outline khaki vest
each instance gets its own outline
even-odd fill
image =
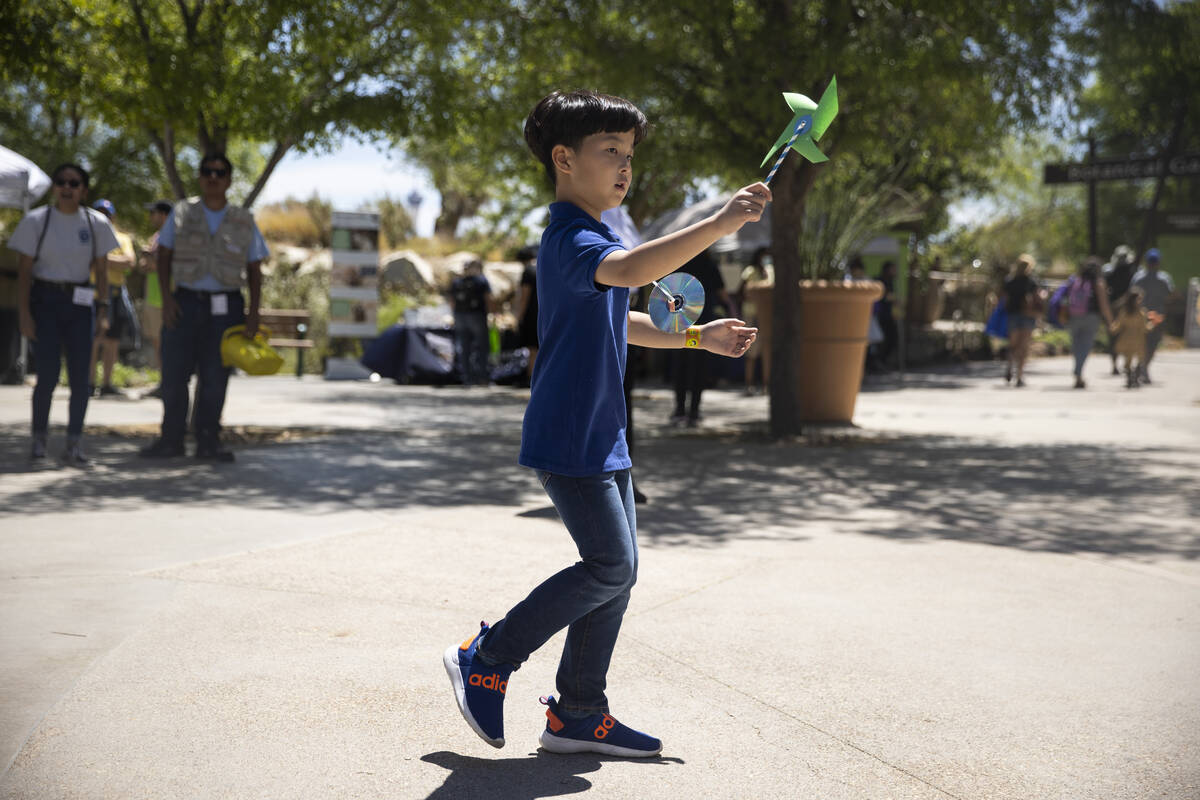
[[[245,274],[249,250],[253,243],[254,229],[253,216],[249,210],[231,204],[226,206],[225,214],[215,234],[210,235],[202,200],[198,198],[178,202],[175,208],[175,246],[172,259],[172,274],[177,283],[195,283],[209,274],[225,286],[241,288],[246,285]]]

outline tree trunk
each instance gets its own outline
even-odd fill
[[[434,237],[450,239],[455,236],[461,219],[473,215],[477,211],[480,204],[480,200],[452,190],[441,190],[442,204],[441,211],[435,222]]]
[[[187,197],[186,189],[178,171],[172,126],[168,123],[164,127],[162,135],[152,129],[147,130],[157,148],[176,199],[183,199]]]
[[[794,155],[783,162],[773,183],[773,202],[771,224],[771,249],[775,273],[772,310],[773,318],[773,340],[771,344],[770,433],[775,438],[800,435],[801,427],[798,391],[800,381],[804,379],[800,369],[797,341],[801,329],[800,282],[803,271],[799,249],[799,234],[805,211],[805,200],[816,174],[815,166]]]
[[[1134,256],[1134,264],[1139,263],[1143,255],[1148,248],[1153,232],[1157,212],[1167,175],[1166,168],[1157,178],[1150,208],[1146,211],[1141,232],[1137,244]],[[1164,165],[1169,164],[1179,148],[1184,123],[1187,111],[1187,100],[1183,99],[1178,108],[1166,150],[1162,157]]]
[[[246,209],[251,207],[265,186],[274,169],[290,149],[293,143],[292,138],[287,138],[278,142],[253,187],[247,196],[243,204]]]

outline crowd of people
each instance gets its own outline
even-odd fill
[[[47,458],[49,406],[65,354],[70,392],[67,436],[60,460],[79,467],[89,463],[81,445],[88,398],[117,394],[112,377],[121,347],[144,338],[163,380],[147,395],[163,399],[160,435],[140,451],[144,458],[183,456],[188,432],[196,439],[196,458],[227,462],[235,457],[220,442],[220,422],[230,371],[221,361],[220,342],[230,326],[243,325],[251,338],[258,326],[263,261],[269,252],[250,212],[227,202],[233,166],[221,153],[204,157],[198,173],[199,197],[176,203],[160,200],[146,206],[155,233],[139,253],[131,237],[117,226],[117,208],[105,198],[88,205],[89,172],[76,164],[63,164],[53,171],[53,202],[24,216],[7,244],[20,255],[18,305],[21,333],[33,343],[32,460]],[[1034,330],[1042,319],[1070,331],[1075,388],[1087,388],[1083,372],[1098,332],[1105,331],[1113,375],[1123,374],[1130,389],[1151,382],[1150,367],[1163,335],[1161,323],[1173,284],[1156,249],[1147,250],[1140,269],[1129,246],[1121,245],[1106,265],[1091,257],[1051,295],[1034,276],[1035,260],[1026,254],[1017,259],[1003,285],[999,304],[1007,318],[1006,382],[1022,388]],[[753,253],[734,292],[728,292],[715,258],[706,250],[678,269],[698,278],[706,297],[697,325],[726,316],[739,317],[759,332],[743,362],[745,394],[764,393],[770,384],[773,272],[770,251],[763,246]],[[489,316],[499,306],[477,259],[450,286],[459,377],[466,386],[489,383]],[[884,285],[884,295],[874,304],[865,372],[886,370],[894,359],[899,335],[895,313],[896,263],[886,260],[876,276],[868,276],[859,257],[848,260],[846,280],[877,280]],[[704,351],[681,349],[668,355],[668,371],[676,398],[668,423],[689,428],[700,424],[702,392],[715,382],[716,360]],[[518,253],[525,269],[515,299],[518,343],[529,355],[517,385],[530,386],[538,352],[537,246]],[[644,309],[649,293],[631,293],[633,310]],[[129,288],[136,275],[141,291],[135,303]],[[194,373],[198,379],[194,398],[189,397],[188,384]],[[630,364],[627,390],[631,391],[636,365]]]
[[[1151,383],[1149,367],[1162,340],[1167,297],[1175,289],[1170,275],[1160,269],[1161,254],[1155,247],[1146,251],[1143,265],[1138,269],[1131,247],[1119,245],[1106,265],[1094,256],[1080,262],[1078,269],[1051,294],[1033,277],[1034,259],[1029,254],[1018,257],[1003,285],[1000,307],[1006,314],[1008,346],[1005,381],[1019,387],[1025,387],[1024,373],[1034,329],[1044,314],[1048,324],[1066,328],[1069,332],[1073,362],[1074,389],[1085,389],[1084,366],[1101,331],[1105,332],[1113,376],[1122,374],[1117,357],[1124,359],[1123,369],[1128,389]]]
[[[244,324],[244,335],[253,337],[258,325],[261,290],[261,264],[269,252],[249,210],[228,203],[233,167],[223,153],[205,154],[198,168],[199,197],[173,203],[158,200],[148,207],[156,232],[139,256],[129,235],[116,229],[116,207],[104,198],[88,206],[89,172],[77,164],[61,164],[52,173],[52,202],[27,214],[18,224],[7,245],[18,254],[18,311],[21,334],[32,343],[36,381],[33,394],[30,457],[35,463],[47,459],[51,400],[65,353],[70,394],[67,438],[59,460],[70,466],[88,466],[82,443],[85,416],[90,396],[115,394],[113,372],[123,336],[144,334],[153,348],[155,363],[161,367],[162,384],[150,393],[163,400],[160,436],[140,450],[140,456],[152,459],[185,455],[185,437],[190,430],[196,441],[196,458],[227,463],[235,458],[220,442],[220,422],[230,371],[221,361],[221,341],[229,327]],[[126,283],[136,269],[145,274],[141,314],[136,314]],[[198,376],[194,401],[188,394],[192,374]],[[96,361],[101,362],[102,382],[95,387]]]

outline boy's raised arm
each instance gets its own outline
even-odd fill
[[[734,194],[722,209],[708,218],[681,230],[626,251],[615,251],[603,260],[597,269],[595,280],[604,285],[622,287],[639,287],[672,273],[722,237],[738,230],[746,223],[759,220],[771,195],[770,189],[760,182],[743,188]]]

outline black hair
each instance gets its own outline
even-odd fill
[[[65,170],[70,169],[76,171],[81,176],[83,188],[88,188],[90,177],[88,171],[76,164],[72,163],[64,163],[56,167],[51,174],[52,181],[56,181],[61,173]]]
[[[1136,313],[1141,304],[1145,292],[1139,287],[1132,285],[1122,299],[1122,307],[1127,313],[1132,314]]]
[[[554,91],[542,99],[528,116],[524,129],[524,137],[533,155],[543,164],[551,184],[556,185],[556,174],[552,159],[553,148],[560,144],[574,149],[579,147],[585,137],[598,133],[618,133],[633,130],[635,146],[643,140],[648,130],[647,118],[636,106],[624,99],[587,90],[577,90],[565,93]]]
[[[231,177],[233,172],[233,166],[223,152],[217,151],[212,151],[204,155],[199,165],[202,169],[205,164],[212,162],[220,162],[226,171],[228,176]]]

